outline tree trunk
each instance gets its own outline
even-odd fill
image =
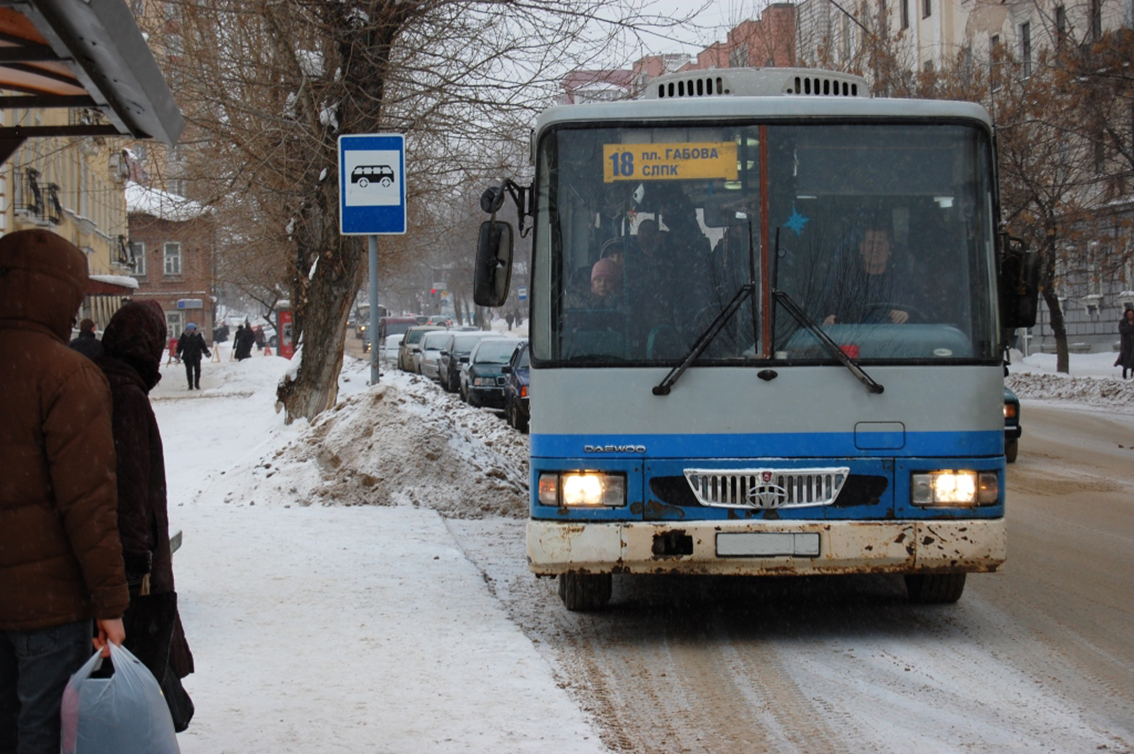
[[[1069,373],[1069,357],[1066,328],[1066,324],[1059,299],[1050,288],[1045,287],[1043,291],[1043,297],[1048,309],[1050,318],[1050,324],[1056,345],[1057,365],[1057,372],[1064,373]]]
[[[312,420],[321,412],[333,407],[337,399],[338,376],[341,371],[347,319],[358,288],[363,259],[354,238],[342,238],[333,250],[328,250],[321,255],[313,275],[297,274],[293,284],[293,309],[295,316],[296,337],[301,339],[300,365],[294,380],[283,380],[277,391],[277,397],[286,410],[286,422],[291,423],[296,417]]]
[[[1041,264],[1041,288],[1044,301],[1048,308],[1051,328],[1056,345],[1057,365],[1057,372],[1069,374],[1069,356],[1067,340],[1066,324],[1060,301],[1056,293],[1057,245],[1058,232],[1056,223],[1050,220],[1045,222],[1046,232],[1042,247],[1043,258]]]

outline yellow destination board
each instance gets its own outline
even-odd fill
[[[630,144],[604,144],[604,183],[626,180],[738,179],[737,148],[735,142],[714,143]]]

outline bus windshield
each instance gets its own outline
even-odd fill
[[[745,283],[754,282],[754,292],[727,320],[696,362],[709,366],[774,361],[830,363],[836,361],[815,335],[777,302],[789,297],[850,356],[864,362],[954,361],[970,363],[997,359],[991,144],[982,128],[964,123],[773,123],[710,127],[559,127],[543,135],[539,146],[531,337],[533,358],[575,366],[647,366],[678,363]]]

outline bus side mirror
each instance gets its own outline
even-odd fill
[[[1034,326],[1037,320],[1038,306],[1039,257],[1036,253],[1028,250],[1026,244],[1020,239],[1003,234],[1002,239],[1002,250],[1000,276],[1000,303],[1001,325],[1005,329],[1025,328]]]
[[[474,271],[474,301],[478,306],[493,307],[502,306],[507,300],[509,292],[513,252],[513,232],[510,224],[502,221],[490,220],[482,223],[480,227],[476,260]]]

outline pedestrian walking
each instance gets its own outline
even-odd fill
[[[255,336],[250,326],[243,324],[238,326],[237,332],[234,335],[234,357],[239,361],[246,359],[250,357],[252,347],[255,342]]]
[[[60,702],[69,677],[89,659],[93,646],[109,656],[109,641],[120,646],[125,638],[122,616],[129,602],[116,518],[117,497],[110,392],[106,378],[91,360],[67,346],[72,324],[88,285],[86,255],[75,246],[52,232],[36,229],[9,233],[0,239],[0,353],[7,355],[0,363],[0,445],[0,751],[27,754],[57,754],[60,750]]]
[[[89,358],[93,359],[102,354],[102,345],[98,339],[95,332],[95,322],[88,318],[84,318],[80,324],[80,331],[77,337],[76,337],[69,342],[69,347],[81,353]]]
[[[148,395],[161,379],[160,366],[166,335],[164,312],[155,300],[129,302],[114,314],[103,335],[104,355],[95,360],[108,380],[113,404],[113,435],[117,461],[117,518],[131,603],[124,616],[127,633],[126,647],[145,664],[161,685],[178,733],[186,728],[193,712],[192,703],[179,680],[193,672],[193,658],[178,614],[172,564],[162,438]]]
[[[212,357],[203,336],[198,332],[195,323],[189,323],[179,338],[176,351],[178,357],[185,367],[188,384],[188,389],[200,389],[201,360],[202,354],[207,357]]]
[[[511,331],[514,321],[514,317],[513,313],[510,309],[506,314],[506,317],[505,317],[509,332]]]
[[[1118,327],[1120,335],[1120,352],[1114,366],[1122,366],[1122,379],[1128,379],[1128,372],[1130,377],[1134,377],[1134,308],[1126,308],[1120,321]]]

